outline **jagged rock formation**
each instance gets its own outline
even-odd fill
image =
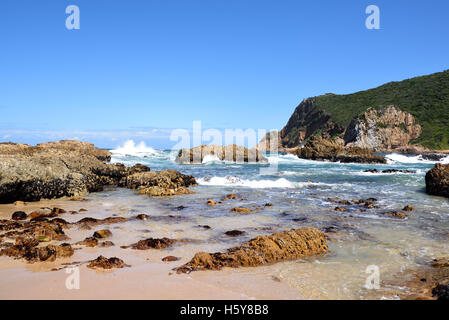
[[[280,132],[280,139],[282,147],[289,148],[293,148],[299,146],[318,131],[321,131],[323,139],[329,139],[335,136],[337,136],[343,133],[345,128],[331,120],[331,115],[322,110],[315,107],[313,97],[300,102],[302,103],[297,107],[285,126]]]
[[[299,229],[276,233],[269,236],[259,236],[240,246],[228,250],[224,253],[211,253],[201,252],[196,254],[190,262],[176,269],[177,273],[186,273],[199,270],[219,270],[224,267],[243,267],[258,266],[282,261],[293,260],[310,255],[326,254],[327,250],[327,246],[324,233],[313,227],[305,227]]]
[[[418,138],[422,131],[421,127],[410,113],[405,112],[392,105],[386,107],[370,108],[365,112],[360,115],[354,115],[354,117],[347,127],[341,125],[334,122],[331,116],[321,109],[314,107],[314,99],[311,98],[304,101],[298,106],[285,127],[279,132],[280,150],[290,150],[295,147],[299,147],[305,144],[308,139],[314,136],[318,136],[326,140],[337,140],[341,139],[345,147],[357,147],[371,150],[377,152],[406,151],[410,149],[423,151],[427,149],[409,144]]]
[[[176,171],[164,172],[149,172],[150,168],[140,165],[128,168],[120,164],[107,164],[102,161],[108,158],[109,153],[99,149],[88,143],[72,141],[64,141],[38,145],[34,147],[20,144],[0,144],[0,203],[10,203],[18,200],[23,201],[37,201],[43,198],[78,197],[89,192],[101,191],[106,185],[134,188],[153,186],[161,188],[163,195],[168,195],[180,193],[178,189],[187,187],[196,184],[195,179],[191,176],[186,176]],[[154,195],[150,192],[145,194]]]
[[[346,146],[354,146],[374,150],[377,152],[389,152],[395,149],[409,146],[410,141],[417,139],[420,135],[422,131],[421,126],[417,124],[414,117],[409,113],[405,112],[394,106],[382,107],[377,110],[373,108],[369,108],[365,113],[358,117],[353,119],[348,127],[345,131],[344,138]]]
[[[437,163],[434,168],[433,168],[426,173],[425,182],[426,180],[426,191],[428,194],[442,196],[449,197],[449,164],[439,164]]]
[[[297,155],[301,158],[313,160],[326,161],[349,163],[355,162],[358,163],[386,163],[384,157],[376,155],[369,149],[356,147],[344,147],[343,142],[339,140],[333,141],[326,140],[320,137],[312,136],[308,140],[304,147],[298,150]]]
[[[248,149],[242,146],[239,146],[235,145],[220,146],[216,145],[203,145],[189,149],[181,149],[178,154],[175,161],[181,164],[200,164],[204,162],[205,157],[214,157],[221,161],[226,161],[242,163],[268,163],[268,161],[259,151],[254,148],[252,149]]]
[[[391,82],[376,88],[345,95],[327,94],[306,99],[297,106],[284,128],[279,132],[280,150],[299,147],[305,143],[309,137],[317,135],[327,140],[333,139],[337,137],[344,138],[346,144],[372,149],[376,152],[392,151],[406,153],[411,151],[415,153],[428,152],[432,150],[449,150],[449,132],[448,127],[449,101],[449,70],[446,71],[396,82]]]

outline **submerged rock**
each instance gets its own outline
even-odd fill
[[[233,194],[230,194],[226,195],[223,199],[223,201],[234,199],[237,199],[238,198],[237,195]]]
[[[73,255],[74,251],[69,243],[65,243],[58,245],[48,245],[44,247],[37,247],[38,241],[31,239],[28,240],[19,242],[19,243],[6,249],[0,250],[0,256],[3,255],[9,256],[18,259],[23,258],[29,262],[44,261],[53,261],[61,257],[69,257]]]
[[[88,247],[96,247],[98,245],[98,241],[97,238],[93,237],[88,237],[81,241],[76,244],[84,245]]]
[[[248,208],[242,207],[236,207],[231,209],[232,212],[242,213],[244,214],[253,212],[254,210]]]
[[[102,229],[104,230],[98,230],[94,232],[93,237],[100,239],[102,239],[107,238],[112,236],[112,232],[111,231],[107,229]]]
[[[145,214],[140,214],[136,216],[136,219],[141,220],[147,220],[149,216]]]
[[[382,214],[384,215],[396,218],[403,219],[407,218],[407,214],[403,212],[395,211],[388,211],[390,212],[386,212]]]
[[[27,214],[25,212],[21,211],[18,211],[13,213],[11,218],[14,220],[26,220],[27,218]]]
[[[382,173],[386,174],[399,173],[414,174],[417,172],[413,171],[406,170],[394,169],[388,169],[380,171],[376,169],[368,169],[363,171],[363,172],[368,173]]]
[[[163,237],[165,238],[150,238],[143,240],[138,241],[138,242],[131,245],[130,247],[133,249],[139,250],[158,249],[164,249],[172,245],[176,242],[176,240]]]
[[[86,266],[89,268],[98,268],[107,269],[118,268],[122,268],[126,265],[122,259],[115,257],[107,258],[103,256],[100,256],[93,260]]]
[[[245,234],[245,232],[244,231],[236,230],[229,230],[231,231],[227,231],[224,233],[228,236],[234,237],[239,236]]]
[[[189,149],[181,149],[178,154],[175,161],[181,164],[202,164],[206,156],[213,157],[221,161],[227,161],[241,163],[268,163],[268,159],[255,149],[248,149],[242,146],[239,146],[235,145],[220,146],[216,145],[203,145]]]
[[[170,262],[177,261],[180,259],[174,256],[167,256],[163,258],[162,257],[162,261],[166,262]]]
[[[425,177],[426,185],[426,191],[428,194],[442,196],[449,197],[449,164],[441,164],[437,163],[434,168],[433,168],[427,172]]]
[[[175,269],[179,273],[186,273],[199,270],[219,270],[225,267],[243,267],[258,266],[288,260],[295,260],[309,255],[324,254],[328,251],[324,233],[317,229],[312,227],[305,227],[299,229],[276,233],[269,236],[259,236],[240,246],[229,249],[223,253],[211,253],[201,252],[196,254],[190,262],[180,267]]]
[[[106,241],[102,242],[98,245],[101,247],[109,247],[114,246],[114,243],[110,241]]]

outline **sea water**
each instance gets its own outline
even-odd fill
[[[434,162],[423,159],[419,156],[386,154],[388,164],[347,164],[304,160],[290,154],[280,154],[269,157],[269,162],[277,165],[277,170],[267,173],[261,169],[270,164],[239,164],[220,161],[215,157],[208,157],[199,165],[181,165],[174,162],[177,151],[152,149],[143,143],[128,142],[122,147],[112,150],[112,162],[119,162],[129,166],[139,163],[149,166],[153,170],[172,169],[195,176],[199,186],[191,188],[196,194],[161,198],[147,198],[125,189],[116,189],[89,195],[93,199],[102,200],[105,206],[120,204],[124,211],[146,213],[153,217],[146,225],[153,237],[166,237],[192,239],[175,252],[190,259],[196,251],[216,252],[238,245],[257,235],[267,235],[274,232],[309,226],[325,229],[333,228],[338,231],[330,234],[328,255],[254,268],[244,268],[237,271],[241,277],[245,273],[250,277],[255,275],[272,277],[297,289],[302,298],[357,299],[373,295],[365,286],[367,277],[366,268],[373,265],[379,268],[381,287],[376,297],[396,298],[397,293],[407,288],[387,286],[389,280],[408,277],[408,270],[424,265],[434,258],[449,255],[449,199],[428,195],[425,191],[425,173],[434,166]],[[335,212],[336,204],[328,200],[336,197],[347,200],[377,198],[376,208],[362,211],[356,205],[348,206],[348,212]],[[388,211],[399,210],[410,204],[414,209],[404,220],[382,215]],[[206,205],[208,199],[219,201],[228,193],[236,193],[240,199],[227,201],[215,206]],[[230,211],[235,205],[261,210],[247,215],[241,215]],[[409,170],[415,173],[368,173],[368,169],[384,170],[389,169]],[[226,231],[235,229],[245,231],[243,235],[235,238],[225,235]],[[440,162],[449,163],[449,156]],[[198,227],[208,225],[210,229]],[[264,206],[268,202],[273,206]]]

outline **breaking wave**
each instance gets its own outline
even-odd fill
[[[130,156],[141,157],[150,156],[159,154],[159,152],[152,148],[147,146],[146,145],[143,141],[137,144],[132,140],[127,140],[124,144],[124,145],[115,149],[111,150],[111,153],[114,155]]]

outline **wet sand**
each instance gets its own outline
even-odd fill
[[[336,215],[332,208],[319,210],[314,206],[309,210],[301,200],[301,211],[306,220],[294,223],[290,218],[297,216],[292,213],[285,218],[283,212],[287,209],[293,211],[297,205],[295,201],[288,201],[271,198],[272,206],[254,214],[240,215],[230,212],[230,208],[240,205],[251,206],[259,205],[252,197],[262,203],[267,202],[266,198],[254,192],[243,194],[242,200],[233,200],[213,207],[205,205],[208,198],[219,200],[230,190],[207,188],[196,188],[197,194],[163,198],[150,198],[125,189],[113,189],[87,195],[88,201],[70,201],[66,199],[46,200],[21,206],[10,204],[0,206],[0,219],[10,219],[12,212],[22,210],[28,213],[40,207],[58,207],[69,211],[83,208],[88,210],[77,214],[65,213],[59,216],[69,222],[75,222],[85,217],[102,218],[117,216],[131,218],[141,213],[148,214],[150,218],[145,221],[133,219],[124,223],[94,226],[89,231],[75,226],[64,230],[71,240],[65,241],[72,244],[91,236],[95,230],[110,229],[113,233],[110,239],[116,246],[106,248],[98,247],[91,248],[77,245],[74,255],[68,259],[58,259],[54,262],[29,263],[7,257],[0,257],[0,299],[377,299],[381,298],[394,299],[408,290],[399,286],[385,286],[379,291],[371,291],[364,288],[367,275],[365,270],[368,265],[377,264],[381,271],[381,281],[406,278],[408,267],[415,265],[416,259],[444,255],[447,251],[447,242],[440,240],[436,241],[425,234],[411,234],[404,221],[371,219]],[[259,267],[193,272],[189,274],[177,274],[171,270],[186,263],[199,251],[215,252],[222,251],[240,244],[259,234],[267,234],[308,225],[322,228],[330,223],[349,227],[344,233],[330,233],[329,252],[323,257],[314,257]],[[98,271],[87,268],[85,263],[80,265],[80,289],[66,289],[66,279],[70,276],[65,269],[50,271],[64,263],[85,262],[101,256],[121,258],[129,267],[107,271]],[[185,241],[163,250],[136,250],[119,248],[149,237],[157,238],[166,237]],[[244,236],[232,237],[224,236],[224,231],[234,229],[245,230]],[[179,257],[179,261],[163,262],[162,258],[169,255]],[[210,225],[211,229],[203,229],[198,225]],[[176,209],[180,205],[186,206],[183,210]]]
[[[162,258],[168,255],[181,256],[187,252],[182,248],[162,250],[147,250],[143,251],[120,248],[120,245],[129,244],[135,240],[133,236],[127,234],[124,226],[119,224],[95,227],[91,230],[79,230],[75,228],[64,230],[70,238],[69,243],[74,243],[90,235],[97,229],[110,228],[114,234],[111,239],[116,246],[107,248],[76,246],[80,248],[71,258],[59,259],[53,262],[44,262],[28,263],[23,260],[15,260],[8,257],[0,257],[0,299],[212,299],[297,299],[301,297],[296,290],[267,276],[256,274],[252,276],[240,270],[224,270],[216,272],[200,272],[189,274],[176,274],[172,269],[190,260],[191,256],[186,256],[175,262],[161,262]],[[91,201],[46,200],[21,206],[9,205],[0,205],[0,218],[10,218],[12,212],[20,210],[28,212],[41,207],[59,207],[69,211],[84,208],[89,211],[75,215],[66,212],[61,217],[68,221],[73,222],[86,217],[99,217],[94,213],[98,208],[98,203]],[[79,266],[80,278],[80,289],[67,289],[66,280],[72,274],[65,269],[52,272],[52,268],[60,268],[63,263],[82,262],[94,259],[100,255],[110,257],[117,256],[131,267],[102,271],[87,268],[85,263]]]

